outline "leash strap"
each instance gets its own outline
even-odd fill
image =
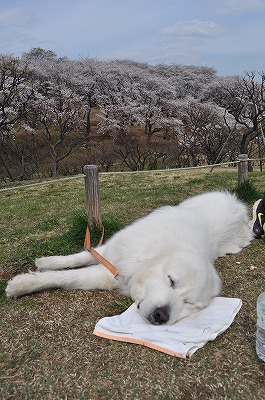
[[[111,263],[98,253],[95,249],[91,247],[90,232],[89,228],[87,225],[86,232],[84,243],[84,248],[91,253],[92,257],[93,256],[109,270],[114,276],[116,279],[119,274],[117,270]],[[104,227],[102,227],[102,234],[99,242],[97,246],[97,247],[101,245],[103,240],[104,234]]]

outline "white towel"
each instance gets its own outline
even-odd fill
[[[234,298],[216,297],[208,307],[193,314],[179,321],[172,325],[154,325],[150,324],[143,319],[137,311],[136,303],[132,304],[125,312],[120,315],[109,317],[105,317],[98,321],[95,327],[94,334],[98,336],[114,340],[122,341],[139,344],[182,358],[191,357],[197,350],[205,345],[208,341],[212,341],[219,335],[225,331],[232,323],[242,304],[240,299]]]

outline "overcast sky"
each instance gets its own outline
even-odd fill
[[[40,47],[47,50],[52,50],[59,56],[66,56],[72,59],[84,57],[95,57],[101,59],[130,59],[153,64],[162,63],[169,64],[174,63],[200,65],[214,67],[219,75],[243,74],[247,71],[265,71],[265,0],[0,0],[0,53],[12,53],[18,56],[34,47]]]

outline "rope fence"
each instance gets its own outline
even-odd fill
[[[190,167],[174,168],[162,169],[158,170],[128,171],[103,172],[99,172],[99,175],[109,175],[132,174],[155,173],[178,172],[197,169],[203,169],[210,168],[212,172],[212,170],[217,167],[222,166],[227,166],[231,165],[233,166],[238,165],[238,167],[244,163],[243,175],[247,174],[247,168],[248,162],[260,161],[264,161],[265,158],[255,158],[251,159],[246,156],[248,155],[243,155],[244,157],[240,159],[241,154],[238,159],[234,161],[222,163],[206,165]],[[75,179],[83,179],[87,176],[84,174],[79,174],[74,176],[57,179],[54,179],[35,183],[22,185],[24,184],[0,189],[0,193],[3,192],[15,190],[21,190],[26,188],[30,188],[40,186],[52,184],[59,183]],[[244,175],[243,180],[248,179]]]

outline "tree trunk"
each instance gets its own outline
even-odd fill
[[[10,171],[1,155],[0,154],[0,159],[5,169],[10,180],[13,181],[15,180],[13,176]]]
[[[55,178],[58,176],[59,163],[57,159],[58,158],[53,158],[53,164],[52,173],[52,177]]]
[[[91,131],[91,107],[88,107],[87,111],[86,120],[86,132],[89,134]]]

